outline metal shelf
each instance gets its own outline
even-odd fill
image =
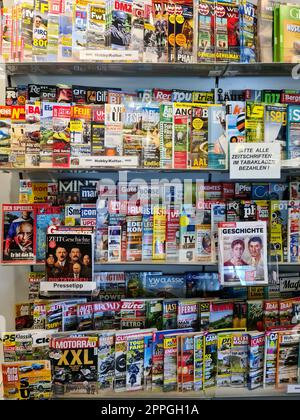
[[[223,387],[225,388],[218,388],[209,389],[204,392],[202,391],[197,392],[193,391],[187,392],[163,392],[140,391],[132,392],[128,391],[122,392],[100,392],[94,395],[85,394],[71,395],[55,395],[51,398],[58,400],[59,399],[103,399],[108,400],[112,399],[119,400],[131,399],[131,398],[148,400],[179,399],[179,400],[190,399],[196,400],[207,399],[276,399],[280,398],[285,399],[300,399],[300,394],[288,394],[285,389],[259,388],[251,390],[244,388]]]
[[[189,77],[222,77],[245,76],[292,76],[292,71],[297,64],[293,63],[205,63],[194,64],[174,63],[141,63],[137,62],[127,63],[75,62],[52,62],[50,63],[6,63],[1,66],[8,76],[35,74],[46,75],[89,75],[124,76],[145,77],[143,76],[162,77],[178,76]]]
[[[144,173],[142,172],[151,173],[180,173],[184,172],[195,173],[212,173],[210,172],[218,173],[220,172],[225,173],[229,173],[228,169],[212,169],[208,168],[196,169],[180,169],[148,168],[140,168],[118,167],[94,167],[86,168],[82,167],[78,168],[55,168],[51,167],[26,168],[8,168],[0,167],[0,171],[8,173],[13,172],[28,172],[32,173],[51,172],[62,173],[69,172],[73,173],[80,172],[117,172],[122,171]]]
[[[141,77],[148,76],[167,77],[174,76],[197,77],[212,77],[221,76],[225,71],[227,64],[189,64],[155,63],[140,63],[136,62],[130,63],[115,63],[83,62],[71,63],[65,62],[62,63],[54,62],[52,63],[5,63],[4,68],[8,76],[35,74],[40,75],[85,75],[128,76]]]
[[[244,63],[229,63],[226,68],[222,76],[224,77],[243,76],[243,77],[247,76],[251,77],[256,76],[269,76],[284,77],[288,76],[292,77],[292,70],[298,65],[295,63],[254,63],[250,64]],[[300,72],[299,75],[300,78]]]

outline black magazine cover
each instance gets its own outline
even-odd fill
[[[67,282],[73,281],[78,282],[83,282],[92,281],[93,273],[93,238],[92,234],[78,234],[60,233],[58,234],[47,234],[46,245],[46,280],[52,282],[62,281]]]

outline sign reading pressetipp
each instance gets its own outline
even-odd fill
[[[281,164],[280,166],[281,158],[281,145],[278,143],[237,143],[233,144],[230,144],[230,179],[279,179],[281,175]]]

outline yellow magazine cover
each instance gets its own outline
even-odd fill
[[[153,248],[153,260],[165,260],[166,256],[165,250],[166,240],[166,206],[154,206],[153,229],[153,240],[152,244]]]

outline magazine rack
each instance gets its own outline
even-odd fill
[[[219,86],[220,80],[228,78],[230,83],[236,84],[234,77],[258,78],[263,77],[275,78],[273,77],[291,76],[293,69],[298,74],[294,64],[275,63],[237,64],[197,64],[183,65],[175,64],[123,63],[84,63],[24,63],[20,64],[10,63],[3,65],[3,70],[7,77],[7,85],[11,85],[12,79],[21,77],[35,82],[44,81],[46,76],[56,77],[58,82],[61,76],[67,76],[77,77],[81,84],[84,84],[83,78],[90,76],[104,77],[117,76],[121,78],[132,77],[156,77],[158,85],[160,79],[172,76],[180,78],[210,78],[213,82],[215,87]],[[123,399],[138,398],[157,399],[164,398],[229,398],[233,397],[248,398],[282,398],[287,396],[286,391],[276,390],[270,390],[261,388],[252,391],[236,388],[223,388],[205,393],[189,392],[184,393],[172,392],[165,394],[152,392],[122,393],[108,393],[98,394],[97,398],[105,398],[110,397]],[[217,267],[216,263],[185,263],[139,262],[133,263],[126,262],[122,263],[105,263],[95,265],[96,270],[104,269],[117,271],[136,270],[163,270],[167,268],[170,273],[189,271],[199,271],[199,266],[204,271],[211,271]],[[69,179],[74,176],[78,177],[106,176],[110,173],[116,175],[123,168],[94,168],[60,169],[43,168],[33,169],[19,169],[4,169],[5,172],[18,172],[21,179],[24,173],[32,179],[55,179],[57,175],[64,178]],[[218,181],[228,178],[228,170],[208,170],[144,169],[126,169],[127,173],[141,177],[150,177],[153,172],[159,173],[158,177],[172,177],[183,176],[187,172],[189,177],[194,179],[199,178],[200,174],[208,181]],[[274,263],[275,269],[290,269],[298,270],[300,263]],[[282,173],[282,177],[288,177],[298,171],[300,167],[290,170],[287,166]],[[87,395],[86,398],[92,398],[92,395]]]

